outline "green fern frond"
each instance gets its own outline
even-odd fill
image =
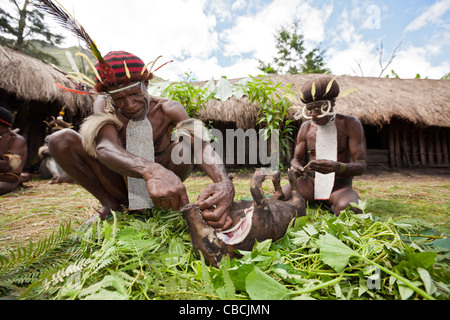
[[[15,269],[28,266],[59,246],[65,241],[67,240],[71,232],[71,223],[69,222],[66,226],[60,225],[59,230],[46,238],[41,240],[35,246],[30,240],[29,247],[20,247],[16,249],[16,252],[10,251],[9,258],[3,255],[0,261],[0,276],[10,272]]]
[[[88,300],[127,300],[129,297],[120,293],[116,291],[111,291],[109,290],[103,289],[97,293],[88,296],[83,299]]]
[[[82,299],[103,299],[106,297],[100,298],[105,295],[112,297],[113,294],[115,297],[123,300],[128,298],[127,290],[131,283],[122,277],[118,277],[114,274],[110,275],[106,275],[101,281],[95,283],[87,288],[81,290],[78,296]],[[108,290],[108,288],[115,289],[115,291]]]

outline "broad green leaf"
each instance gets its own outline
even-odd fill
[[[217,99],[221,100],[223,102],[227,100],[233,96],[232,89],[232,87],[230,83],[227,79],[222,77],[218,81],[216,85],[216,92],[214,97]]]
[[[311,236],[313,236],[317,234],[318,233],[316,229],[313,224],[309,223],[305,225],[303,229]]]
[[[289,290],[275,280],[264,273],[259,268],[255,267],[253,271],[247,276],[246,281],[246,290],[252,300],[280,300],[285,298],[289,294]]]
[[[289,235],[292,236],[291,242],[296,245],[301,247],[307,244],[311,237],[303,230],[299,230],[301,231],[291,232],[290,231]]]
[[[327,233],[322,240],[317,243],[320,249],[320,256],[321,260],[331,267],[337,272],[341,272],[346,266],[351,256],[357,256],[358,254],[347,246],[342,242],[333,236]]]
[[[414,290],[410,287],[399,281],[397,282],[400,295],[403,301],[408,299],[414,294],[415,290]],[[420,286],[421,284],[421,282],[417,281],[411,283],[416,286]]]
[[[432,242],[432,245],[435,247],[444,249],[448,251],[450,251],[450,237],[443,239],[437,239]]]
[[[418,271],[421,278],[424,284],[426,290],[428,294],[432,295],[436,290],[436,287],[435,287],[432,279],[428,271],[422,268],[418,268]]]
[[[207,90],[205,91],[208,93],[215,93],[216,91],[216,87],[215,82],[213,78],[211,78],[205,85],[205,86],[202,88]]]
[[[408,261],[407,266],[416,268],[420,267],[423,268],[427,268],[433,265],[435,262],[436,253],[434,252],[420,252],[408,256]]]
[[[272,239],[267,239],[261,242],[256,242],[253,249],[254,251],[263,252],[267,252],[269,251],[272,244]]]
[[[244,264],[235,269],[229,269],[228,272],[230,276],[233,281],[236,291],[245,291],[245,282],[248,275],[252,272],[254,268],[254,264]]]

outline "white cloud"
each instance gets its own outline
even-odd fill
[[[393,70],[402,78],[415,78],[416,74],[420,74],[422,78],[428,77],[434,79],[439,79],[450,71],[450,63],[447,61],[437,65],[430,62],[430,52],[427,47],[422,47],[408,46],[407,48],[400,50],[389,69]]]
[[[320,42],[325,39],[325,25],[333,10],[333,5],[328,5],[323,8],[312,7],[311,3],[299,0],[275,0],[254,15],[250,15],[238,17],[234,26],[225,31],[221,39],[224,43],[225,53],[228,56],[240,55],[243,53],[250,53],[257,59],[267,61],[271,61],[276,52],[274,35],[283,25],[291,25],[295,18],[300,19],[300,29],[308,45],[315,44],[314,47]]]
[[[216,22],[215,16],[204,14],[205,1],[193,0],[149,1],[134,1],[110,0],[106,3],[105,1],[71,0],[61,0],[62,4],[71,12],[74,7],[75,15],[80,16],[79,21],[97,43],[103,54],[115,50],[123,50],[131,52],[141,57],[145,62],[150,61],[161,54],[167,59],[195,56],[203,58],[207,58],[218,46],[218,35],[215,30]],[[68,36],[73,44],[74,35]]]
[[[378,76],[380,70],[376,48],[380,40],[391,35],[390,31],[380,28],[375,37],[370,29],[367,20],[371,12],[367,10],[374,2],[367,0],[354,0],[350,3],[340,0],[318,2],[310,0],[183,0],[158,1],[116,0],[102,1],[80,0],[58,0],[70,11],[74,11],[77,18],[96,42],[103,54],[113,50],[123,50],[132,52],[147,62],[162,54],[161,63],[173,59],[173,63],[158,71],[158,76],[171,80],[177,80],[191,70],[198,80],[217,79],[222,76],[232,78],[258,74],[258,58],[269,63],[276,53],[274,36],[281,26],[290,25],[295,18],[299,18],[300,30],[304,36],[306,49],[310,50],[321,43],[326,52],[327,67],[337,74],[361,74],[355,60],[360,62],[365,76]],[[439,23],[440,30],[424,41],[423,45],[406,41],[408,47],[398,52],[393,68],[401,77],[414,76],[418,73],[431,77],[440,77],[450,70],[448,63],[431,63],[434,58],[441,57],[447,50],[446,43],[450,36],[450,27],[445,25],[445,15],[450,9],[450,0],[439,0],[408,25],[403,36],[408,39],[407,31],[418,30],[428,22]],[[67,44],[76,45],[77,41],[73,35],[66,32],[68,39]],[[390,5],[381,7],[382,12],[389,12]],[[64,30],[60,28],[56,32]]]
[[[365,27],[362,21],[364,9],[360,6],[355,6],[350,9],[344,8],[337,19],[339,23],[337,27],[331,31],[331,47],[326,53],[328,58],[327,65],[334,74],[341,75],[345,74],[349,75],[368,76],[378,76],[381,70],[378,63],[377,44],[372,41],[365,40],[361,32]]]
[[[381,70],[378,63],[378,57],[376,53],[376,45],[373,43],[361,41],[355,41],[351,43],[344,49],[339,50],[335,49],[330,49],[326,54],[331,57],[328,61],[327,65],[335,75],[342,75],[347,74],[347,75],[370,76],[378,76]]]
[[[246,1],[244,0],[238,0],[234,2],[231,9],[234,11],[239,10],[241,10],[245,8],[246,6]]]
[[[433,5],[429,7],[419,16],[415,19],[405,28],[404,32],[410,32],[419,30],[425,26],[430,23],[434,23],[439,22],[441,17],[450,9],[450,0],[440,0]]]

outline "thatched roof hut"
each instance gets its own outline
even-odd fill
[[[79,122],[91,112],[93,101],[91,97],[69,93],[57,87],[57,83],[69,88],[75,88],[74,84],[65,75],[61,70],[54,66],[46,64],[36,59],[4,47],[0,47],[0,68],[2,76],[0,78],[0,105],[15,113],[15,127],[21,129],[20,133],[28,140],[28,151],[27,168],[37,161],[37,150],[43,143],[47,129],[44,121],[50,122],[53,117],[57,117],[61,109],[65,106],[65,120],[75,124]]]
[[[434,165],[449,165],[450,105],[450,80],[375,78],[344,76],[340,76],[336,79],[342,91],[350,89],[358,90],[337,101],[336,106],[337,112],[354,116],[360,120],[364,126],[366,133],[368,152],[372,157],[372,162],[390,163],[391,166]],[[224,102],[214,100],[210,101],[206,109],[200,112],[200,118],[205,121],[211,121],[219,126],[225,122],[228,126],[244,129],[255,128],[258,115],[259,106],[249,104],[246,97],[239,99],[234,97]],[[308,81],[319,75],[313,74],[302,74],[300,75],[273,75],[268,77],[276,84],[281,82],[283,86],[290,84],[295,93]],[[234,83],[241,79],[233,79],[230,83]]]
[[[0,46],[0,68],[2,75],[0,78],[0,90],[2,90],[2,95],[6,94],[15,96],[18,101],[32,101],[47,104],[55,103],[61,106],[65,106],[72,115],[75,115],[81,111],[84,112],[86,107],[88,112],[92,106],[92,98],[86,106],[85,96],[70,93],[60,89],[56,85],[57,83],[69,88],[75,88],[75,84],[67,78],[65,73],[55,66],[49,65],[37,59],[28,56],[19,52]]]
[[[450,127],[450,80],[409,79],[375,78],[345,76],[340,76],[336,79],[342,91],[349,89],[358,89],[356,91],[339,100],[336,106],[337,112],[355,116],[363,123],[380,127],[388,124],[395,118],[400,118],[417,125],[427,127],[431,126]],[[255,127],[259,106],[249,104],[246,97],[239,99],[233,97],[224,102],[217,100],[210,101],[206,109],[201,111],[200,116],[204,120],[235,122],[238,128],[246,129]],[[318,76],[314,74],[303,74],[299,75],[273,75],[268,77],[276,84],[281,82],[283,86],[290,84],[295,92],[302,87],[304,83]],[[241,79],[232,79],[230,83],[234,83]]]

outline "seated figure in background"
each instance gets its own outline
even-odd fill
[[[21,174],[25,164],[27,155],[27,144],[25,138],[11,130],[13,123],[14,116],[11,112],[0,106],[0,195],[2,195],[13,191],[19,187],[21,183]]]

